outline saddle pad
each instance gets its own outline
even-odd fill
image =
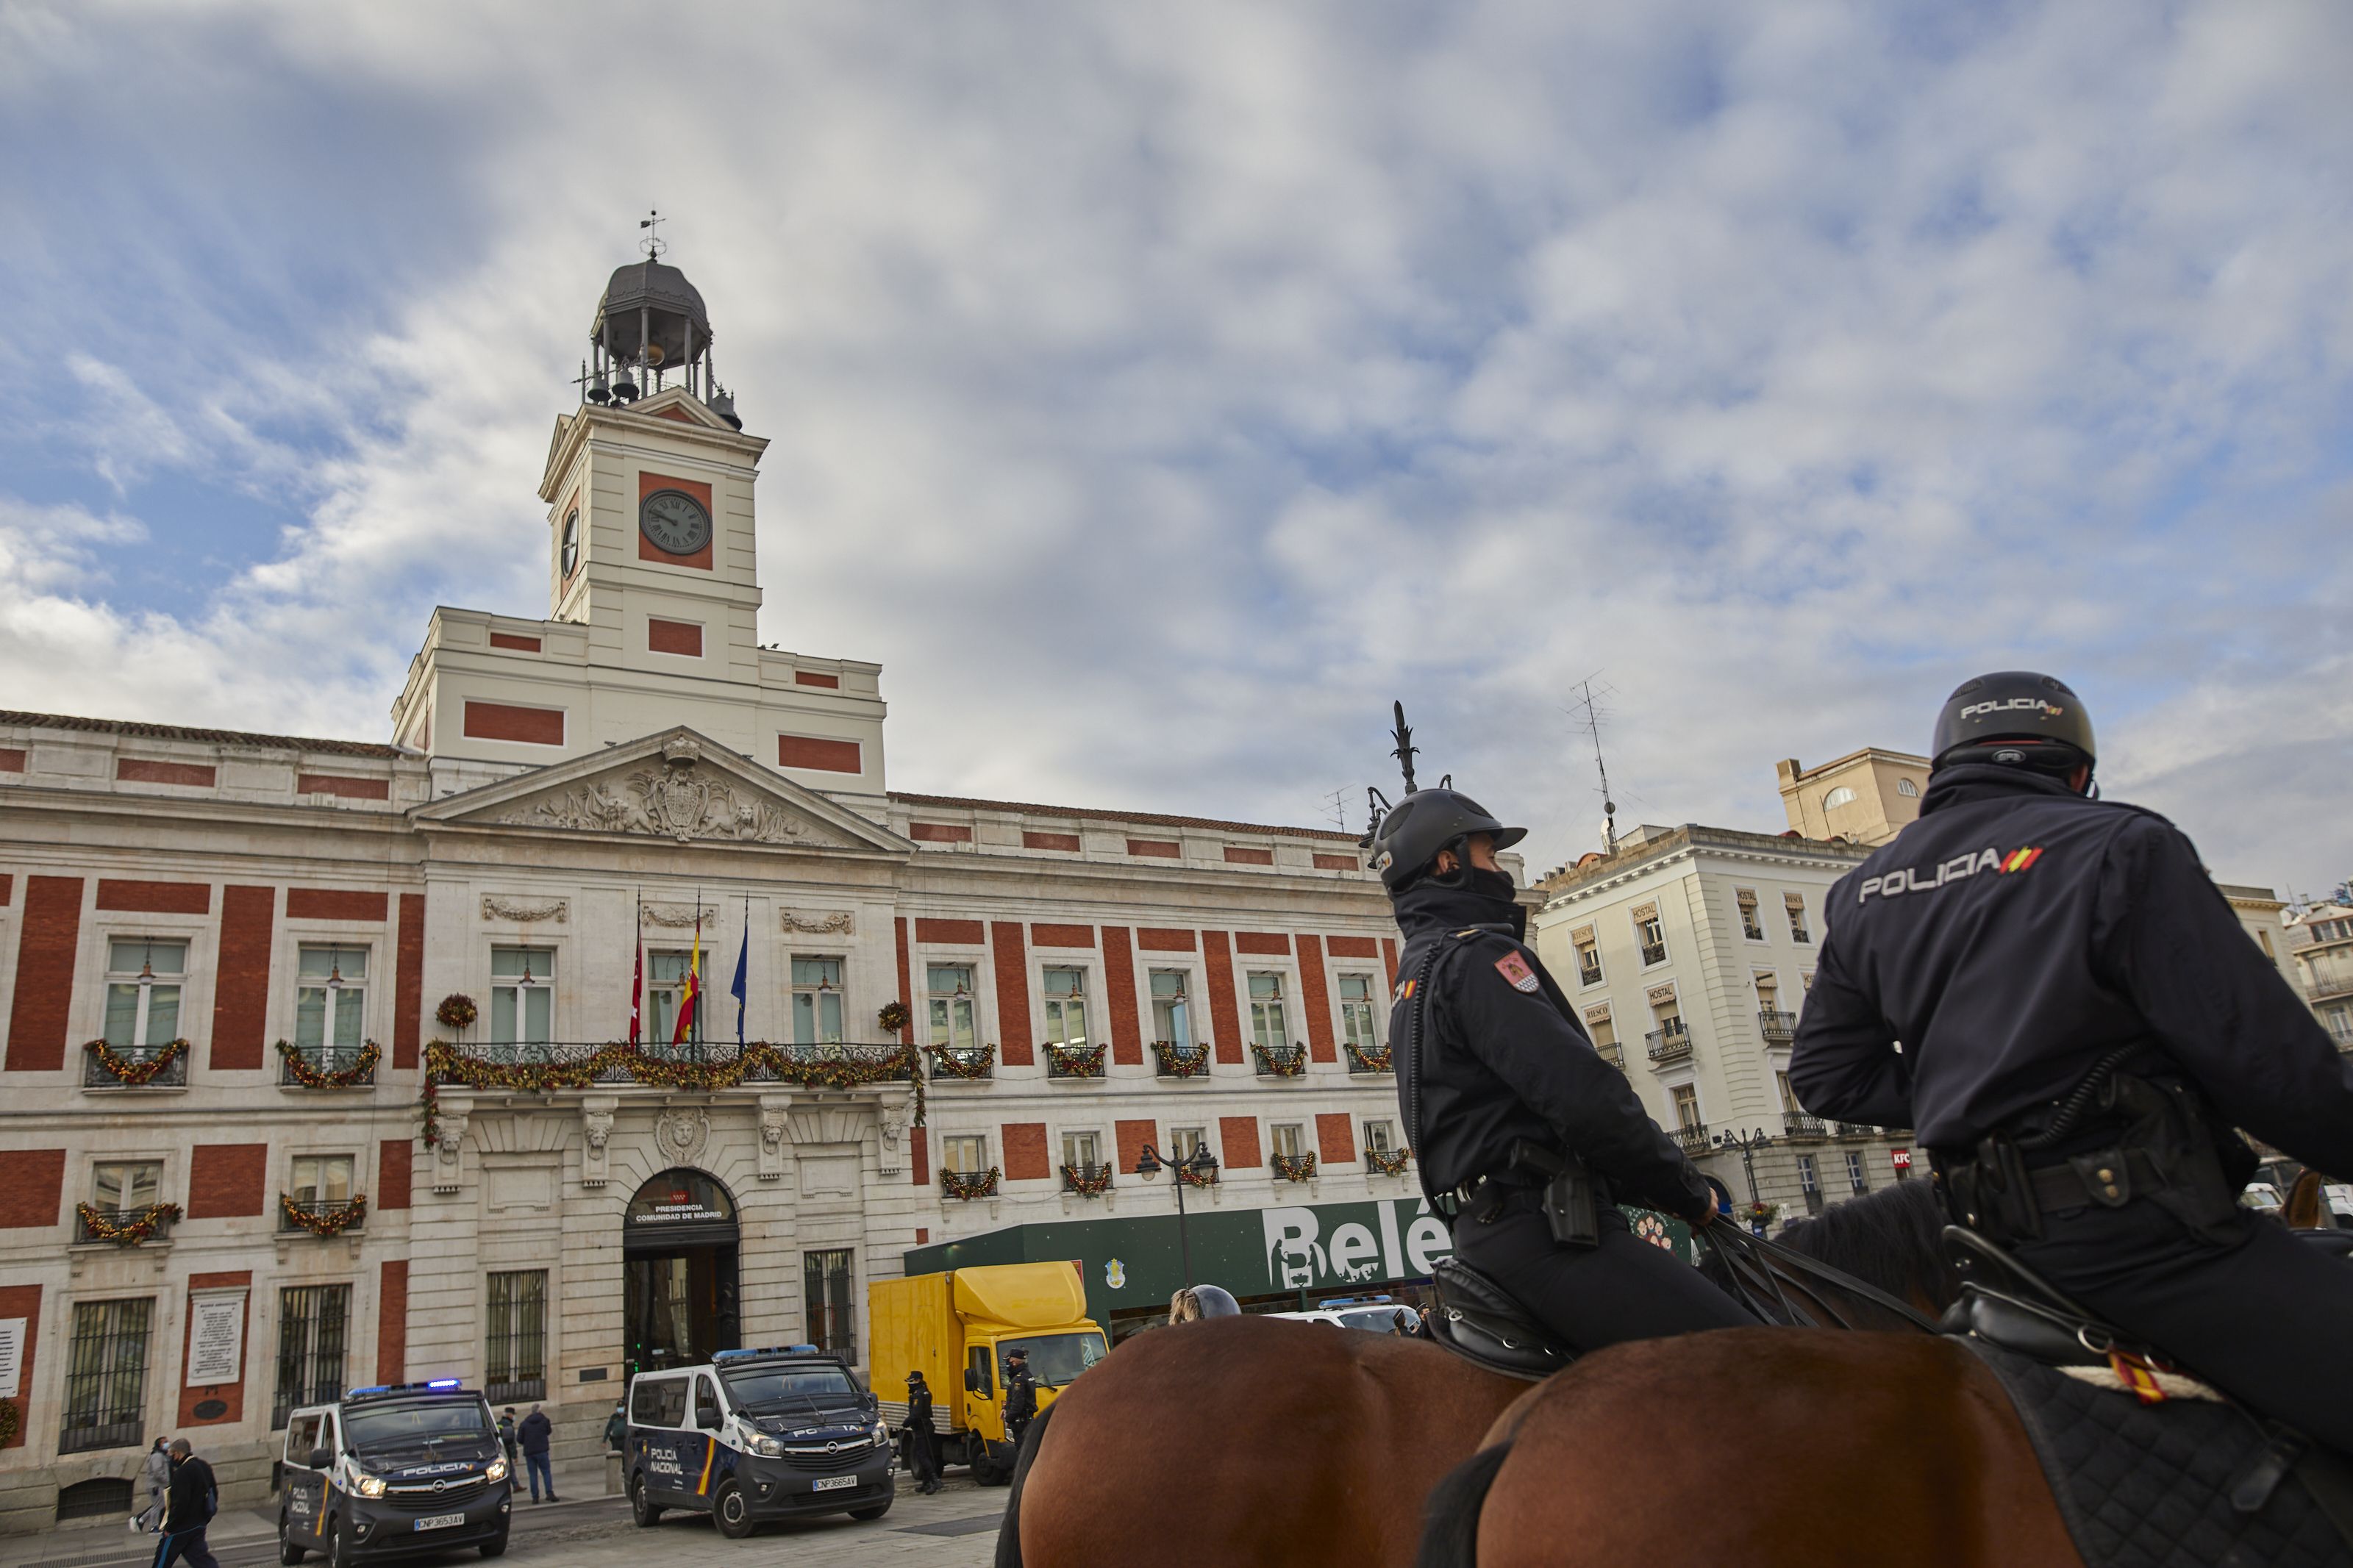
[[[2236,1512],[2229,1499],[2233,1484],[2267,1447],[2267,1438],[2243,1413],[2226,1404],[2187,1398],[2147,1406],[2128,1394],[2072,1377],[1971,1336],[1957,1336],[1985,1362],[2005,1386],[2035,1448],[2072,1538],[2088,1568],[2353,1568],[2353,1552],[2293,1472],[2281,1480],[2265,1507],[2252,1515]]]

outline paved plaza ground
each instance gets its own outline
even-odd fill
[[[731,1542],[719,1535],[707,1516],[670,1513],[650,1531],[633,1526],[624,1500],[615,1496],[538,1506],[519,1499],[510,1544],[500,1568],[639,1568],[650,1559],[671,1565],[765,1563],[788,1560],[797,1568],[845,1568],[905,1563],[934,1568],[976,1568],[992,1562],[1006,1489],[980,1489],[959,1469],[935,1497],[916,1496],[902,1473],[898,1501],[881,1520],[859,1523],[839,1515],[770,1525],[745,1541]],[[39,1535],[0,1539],[0,1568],[142,1568],[153,1558],[153,1537],[134,1537],[118,1522],[107,1527],[71,1527]],[[231,1510],[216,1521],[208,1540],[224,1568],[253,1568],[276,1563],[275,1506],[262,1510]],[[417,1568],[459,1568],[481,1563],[474,1551],[395,1560]]]

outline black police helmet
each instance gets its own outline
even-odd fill
[[[1504,826],[1470,797],[1450,788],[1419,790],[1389,811],[1372,834],[1368,867],[1378,871],[1390,892],[1401,891],[1421,874],[1440,849],[1456,845],[1472,834],[1488,834],[1498,850],[1517,843],[1525,836],[1525,828]]]
[[[2096,747],[2091,721],[2076,693],[2056,678],[2031,671],[2003,671],[1984,675],[1962,683],[1947,700],[1936,722],[1932,747],[1934,768],[1968,761],[2035,766],[2040,771],[2067,772],[2096,762]],[[2000,742],[2021,741],[2044,742],[2043,747],[2004,747]],[[2055,753],[2052,745],[2069,750]]]

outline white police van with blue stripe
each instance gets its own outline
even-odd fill
[[[512,1483],[489,1405],[480,1392],[465,1390],[456,1378],[353,1388],[334,1403],[300,1407],[290,1413],[280,1470],[280,1562],[290,1565],[317,1552],[334,1568],[360,1561],[474,1545],[485,1559],[503,1554],[509,1540]]]

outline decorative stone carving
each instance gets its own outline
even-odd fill
[[[682,929],[696,926],[699,912],[693,906],[646,904],[639,908],[642,923],[667,928]],[[702,925],[708,926],[716,923],[719,909],[714,905],[699,910]]]
[[[900,1170],[899,1158],[902,1142],[912,1119],[912,1094],[888,1097],[879,1105],[877,1112],[878,1150],[878,1168],[881,1174],[894,1175]]]
[[[568,900],[562,899],[536,901],[511,899],[486,893],[481,900],[481,913],[484,920],[528,924],[568,922]]]
[[[692,1163],[701,1154],[708,1141],[710,1129],[708,1119],[699,1108],[672,1108],[662,1112],[656,1121],[655,1136],[656,1146],[670,1164]]]
[[[703,770],[691,760],[631,773],[622,781],[625,795],[604,781],[575,786],[554,796],[512,809],[497,819],[503,824],[670,837],[680,843],[701,840],[839,847],[844,840],[803,818],[754,796],[724,775]],[[665,752],[681,746],[693,752],[692,742],[674,740]]]
[[[852,1144],[861,1142],[865,1126],[872,1112],[867,1106],[839,1104],[798,1106],[790,1113],[793,1142],[801,1146]]]
[[[791,1144],[790,1095],[764,1093],[758,1097],[760,1146],[757,1154],[756,1178],[765,1182],[776,1181],[784,1175]]]
[[[463,1184],[461,1156],[473,1103],[470,1098],[454,1097],[445,1092],[439,1098],[435,1110],[438,1135],[435,1146],[431,1181],[433,1192],[448,1193],[459,1191]]]
[[[617,1105],[617,1097],[611,1095],[584,1096],[581,1105],[583,1134],[582,1179],[584,1186],[601,1187],[609,1180],[608,1144]]]
[[[808,914],[789,910],[781,912],[780,921],[783,931],[789,933],[853,935],[855,920],[849,911],[836,911],[819,914]]]

